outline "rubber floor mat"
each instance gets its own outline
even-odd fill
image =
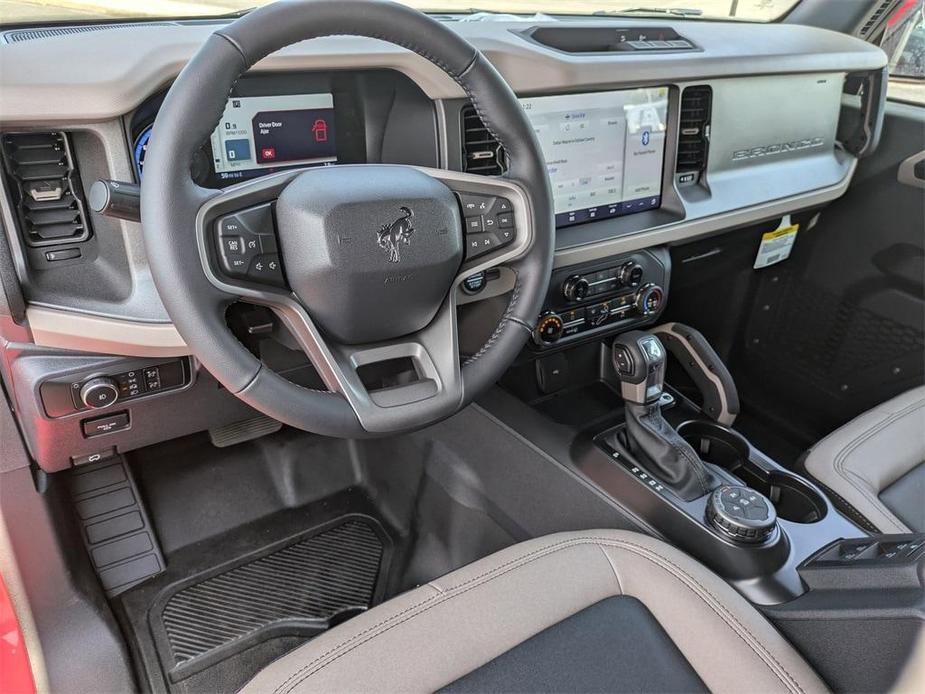
[[[261,556],[187,583],[163,596],[151,614],[152,626],[163,658],[168,652],[172,661],[163,664],[174,681],[272,636],[311,635],[368,608],[375,601],[378,577],[385,560],[385,547],[379,525],[365,517],[352,516],[335,522]]]

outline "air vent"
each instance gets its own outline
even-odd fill
[[[73,162],[66,134],[61,132],[37,132],[33,133],[7,133],[2,136],[3,161],[14,205],[17,210],[22,234],[29,246],[46,246],[85,240],[90,236],[86,220],[79,177]]]
[[[473,107],[471,105],[463,108],[461,116],[463,168],[465,172],[483,175],[499,175],[504,173],[506,169],[506,156],[503,148],[490,133]]]
[[[693,174],[686,182],[696,182],[698,172],[702,174],[706,167],[708,152],[712,94],[712,89],[707,86],[695,86],[684,89],[681,100],[679,136],[676,165],[676,171],[680,174]]]
[[[857,32],[857,36],[865,40],[869,39],[873,35],[892,8],[897,2],[897,0],[885,0],[875,5],[859,26]]]
[[[95,25],[85,25],[56,27],[36,29],[23,29],[7,31],[2,34],[5,43],[15,43],[69,35],[108,30],[128,28],[134,29],[143,28],[173,26],[175,22],[140,22],[138,23],[119,23]]]

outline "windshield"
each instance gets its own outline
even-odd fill
[[[404,0],[404,4],[427,11],[476,15],[480,12],[499,13],[567,15],[618,14],[629,11],[642,16],[670,13],[680,16],[715,18],[731,18],[750,21],[772,21],[791,9],[800,0],[651,0],[534,0]],[[0,0],[0,22],[8,24],[62,21],[74,21],[211,16],[238,12],[270,1],[250,0]]]

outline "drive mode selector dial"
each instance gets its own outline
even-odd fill
[[[106,377],[97,377],[90,380],[83,384],[79,392],[81,402],[87,407],[95,409],[104,408],[113,404],[118,400],[119,394],[118,384],[112,378]]]
[[[714,491],[707,503],[706,518],[711,525],[732,539],[740,542],[759,543],[767,539],[775,528],[777,521],[776,511],[773,505],[764,495],[748,487],[740,486],[724,485]]]
[[[557,314],[553,312],[548,312],[541,315],[534,333],[534,338],[537,343],[541,345],[550,344],[556,342],[562,334],[564,325],[561,317]]]
[[[575,275],[567,279],[563,285],[563,293],[566,299],[573,301],[579,301],[585,299],[588,295],[590,291],[590,284],[587,279],[579,275]]]
[[[664,290],[659,286],[653,283],[644,285],[637,293],[635,303],[636,308],[641,315],[648,316],[658,312],[662,305],[664,297]]]

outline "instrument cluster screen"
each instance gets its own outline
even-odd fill
[[[668,87],[657,87],[593,93],[550,96],[520,99],[543,150],[554,196],[557,227],[636,213],[660,207],[668,110]]]
[[[337,162],[334,101],[332,93],[242,97],[229,98],[221,120],[211,136],[212,164],[216,177],[225,182],[254,177],[290,167],[333,164]]]

